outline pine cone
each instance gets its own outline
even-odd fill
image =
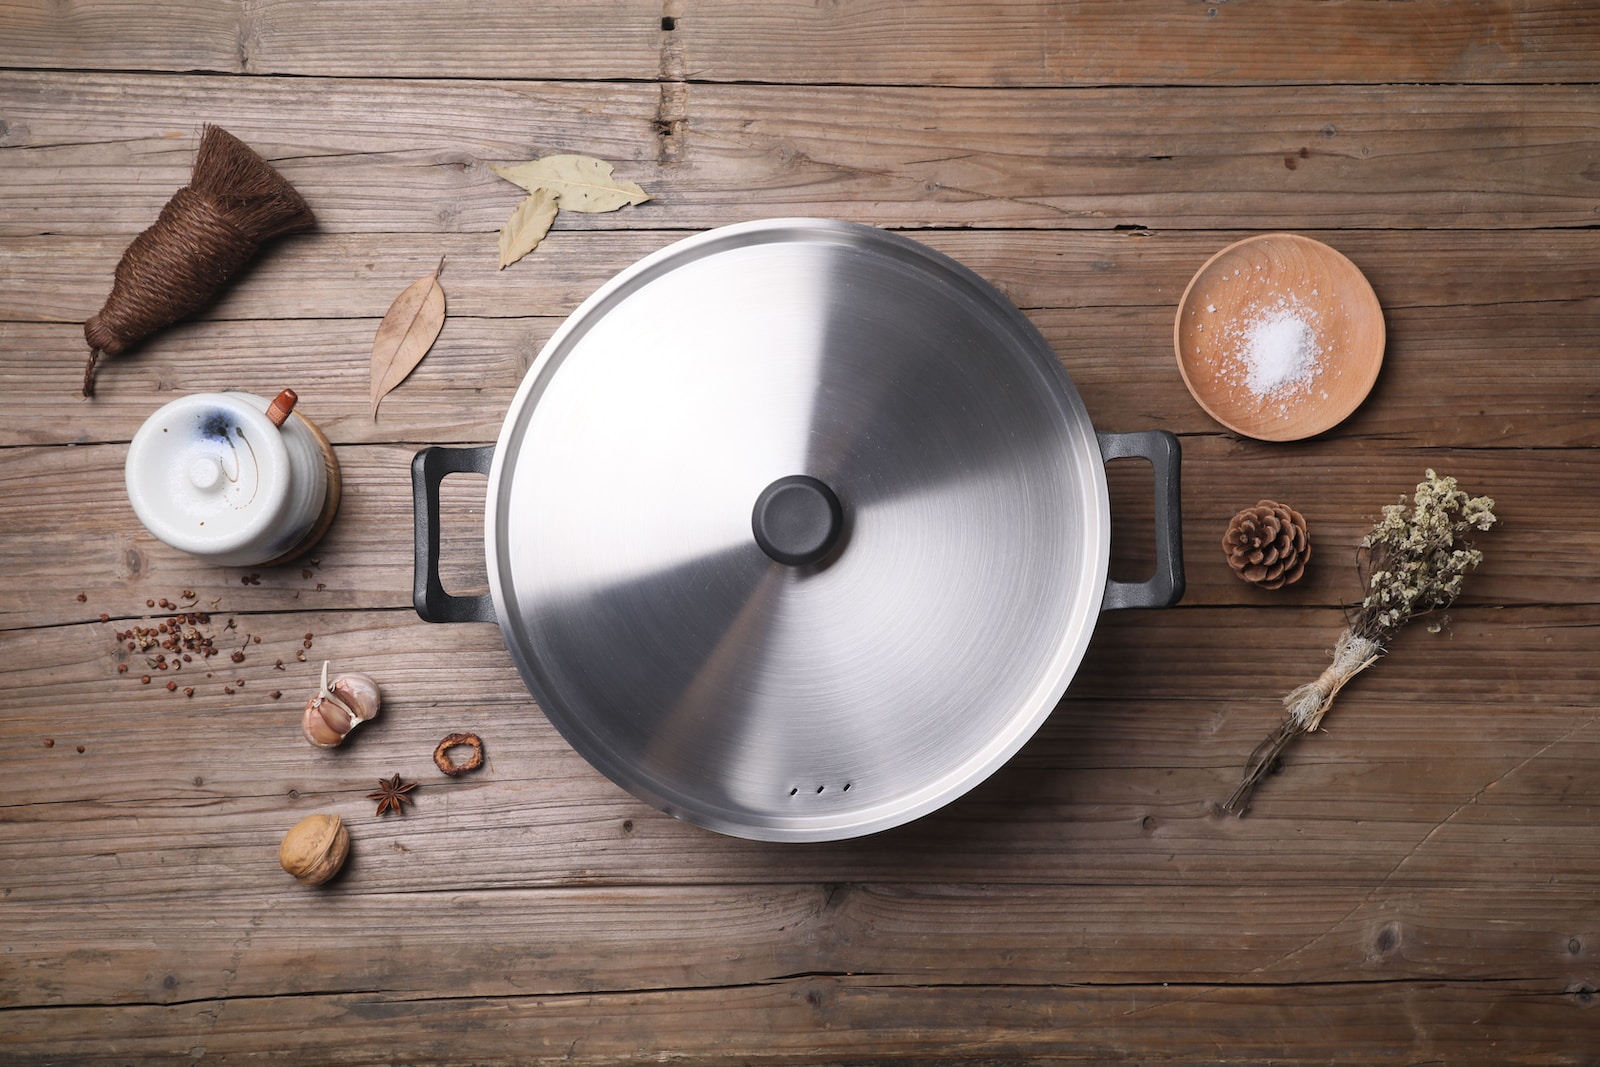
[[[1276,589],[1296,581],[1301,577],[1312,553],[1307,526],[1304,517],[1288,506],[1269,500],[1261,500],[1256,506],[1239,511],[1230,522],[1222,543],[1229,565],[1241,579],[1268,589]]]

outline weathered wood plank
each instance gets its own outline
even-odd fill
[[[1294,890],[1292,905],[1278,886],[1206,887],[949,884],[933,886],[831,883],[822,885],[370,893],[355,889],[289,890],[264,909],[258,894],[220,886],[199,910],[158,898],[66,912],[55,906],[8,902],[8,966],[0,975],[0,1007],[175,1005],[204,1000],[380,990],[390,999],[426,999],[442,986],[458,996],[513,997],[754,986],[808,974],[867,975],[878,985],[1136,985],[1156,973],[1173,986],[1213,983],[1222,986],[1496,980],[1510,974],[1562,988],[1589,980],[1600,926],[1583,892],[1542,887],[1448,889],[1309,886]]]
[[[375,423],[367,400],[370,352],[378,317],[187,323],[171,328],[132,353],[101,361],[96,399],[86,403],[77,396],[87,352],[79,324],[0,323],[0,340],[15,357],[0,366],[0,384],[14,404],[0,430],[0,445],[84,444],[128,440],[155,408],[178,395],[236,387],[269,397],[288,384],[302,396],[303,411],[339,445],[400,441],[443,444],[494,440],[528,366],[563,320],[553,316],[482,319],[453,314],[430,355],[385,402]],[[1271,448],[1279,458],[1309,454],[1319,443],[1364,441],[1405,447],[1564,449],[1600,443],[1600,383],[1593,374],[1589,339],[1600,297],[1550,302],[1391,310],[1385,366],[1373,391],[1352,416],[1314,442]],[[1070,373],[1097,428],[1121,431],[1155,426],[1186,435],[1226,435],[1186,391],[1172,353],[1170,307],[1049,309],[1029,313]],[[1262,447],[1240,441],[1242,453]]]
[[[899,226],[1293,229],[1341,228],[1517,228],[1593,226],[1599,205],[1590,172],[1589,132],[1600,122],[1600,102],[1583,86],[1518,86],[1487,92],[1467,86],[1335,87],[1311,95],[1264,88],[1010,90],[697,85],[684,102],[684,118],[664,132],[658,124],[659,93],[654,85],[257,79],[247,95],[230,79],[152,75],[83,75],[66,83],[43,73],[0,76],[0,111],[8,125],[5,152],[25,152],[29,162],[0,187],[0,235],[105,233],[110,219],[132,236],[188,178],[197,123],[222,124],[271,159],[308,199],[326,232],[496,232],[518,197],[485,163],[574,150],[611,159],[658,198],[623,212],[585,218],[584,228],[697,228],[774,214],[828,215]],[[210,89],[216,105],[197,116],[193,101]],[[400,118],[415,133],[397,145],[393,131]],[[118,110],[131,95],[141,102],[137,117]]]
[[[428,359],[387,399],[375,423],[366,400],[369,354],[376,318],[190,324],[172,328],[137,352],[102,362],[95,401],[76,398],[86,352],[79,326],[0,325],[0,341],[17,357],[0,368],[0,383],[15,404],[0,432],[0,445],[32,445],[126,441],[157,407],[178,395],[236,387],[269,397],[288,384],[300,392],[304,412],[340,445],[401,440],[430,444],[494,440],[525,370],[562,320],[553,318],[474,320],[454,315]],[[1404,448],[1429,443],[1464,448],[1568,448],[1594,445],[1600,435],[1594,415],[1600,395],[1586,342],[1597,304],[1586,300],[1547,305],[1396,311],[1390,314],[1390,345],[1383,374],[1362,407],[1319,441],[1382,441]],[[1187,435],[1225,434],[1185,389],[1170,351],[1170,314],[1166,308],[1031,312],[1073,377],[1097,427],[1118,431],[1156,426]],[[1301,445],[1273,449],[1280,458],[1306,451]]]
[[[7,901],[46,902],[67,879],[82,903],[162,899],[175,892],[249,891],[277,879],[275,841],[303,813],[328,809],[348,819],[361,857],[349,880],[350,892],[451,892],[491,887],[854,881],[994,882],[1191,886],[1585,886],[1600,876],[1600,852],[1575,846],[1600,812],[1600,786],[1585,770],[1600,754],[1588,656],[1598,621],[1592,608],[1461,609],[1448,637],[1408,631],[1389,659],[1344,692],[1324,734],[1304,740],[1243,821],[1217,814],[1253,746],[1280,718],[1277,696],[1319,671],[1339,617],[1331,608],[1263,622],[1253,613],[1224,608],[1107,616],[1064,704],[1007,768],[949,807],[914,824],[867,839],[798,848],[726,839],[659,815],[612,786],[568,748],[527,698],[494,629],[484,626],[430,627],[395,613],[241,617],[238,628],[264,637],[238,666],[226,660],[181,671],[195,697],[113,673],[107,624],[10,632],[0,640],[8,696],[0,727],[12,772],[0,781],[0,867]],[[298,734],[300,709],[322,657],[371,672],[387,694],[385,713],[344,749],[313,751]],[[440,736],[464,728],[484,736],[491,765],[470,779],[443,780],[427,759]],[[396,773],[423,783],[414,817],[376,821],[364,796],[378,777]],[[308,663],[288,658],[303,630],[316,635]],[[1492,851],[1502,862],[1481,866],[1473,858]]]
[[[387,1063],[398,1030],[404,1029],[406,1050],[431,1063],[506,1064],[651,1062],[681,1058],[708,1064],[800,1064],[973,1062],[1104,1063],[1130,1059],[1142,1062],[1272,1064],[1350,1060],[1376,1064],[1479,1062],[1488,1051],[1499,1064],[1582,1064],[1592,1050],[1595,1031],[1590,988],[1524,978],[1299,986],[1076,985],[1069,978],[1047,986],[884,984],[869,976],[821,975],[731,989],[588,995],[404,999],[374,991],[107,1008],[68,1008],[11,1012],[7,1052],[14,1063],[122,1064],[129,1060],[204,1056],[246,1061],[305,1057],[329,1064]]]
[[[355,0],[256,4],[227,0],[205,0],[132,9],[98,0],[63,6],[43,0],[19,0],[6,6],[0,20],[0,65],[15,67],[215,71],[237,74],[350,74],[389,78],[419,75],[520,78],[651,79],[661,74],[661,0],[626,0],[542,5],[536,15],[517,3],[476,4],[469,19],[452,5],[370,4]]]
[[[442,254],[450,314],[474,318],[566,316],[612,276],[653,252],[689,235],[683,231],[573,231],[553,232],[532,256],[506,271],[497,270],[494,233],[385,234],[360,232],[300,234],[274,246],[238,281],[195,317],[195,321],[376,318],[408,280],[432,270]],[[1310,230],[1306,235],[1330,243],[1357,263],[1389,310],[1488,308],[1561,312],[1551,305],[1600,297],[1600,230],[1404,230]],[[917,229],[907,235],[956,259],[986,278],[1024,311],[1165,308],[1170,317],[1192,275],[1215,252],[1260,231]],[[15,237],[0,244],[0,322],[79,324],[102,307],[127,235]],[[1438,268],[1420,272],[1415,265],[1424,256]],[[1520,324],[1509,336],[1520,343],[1525,332]]]
[[[1189,605],[1332,607],[1359,599],[1353,549],[1386,505],[1412,490],[1429,464],[1459,478],[1464,488],[1497,498],[1502,525],[1480,538],[1488,560],[1469,583],[1464,603],[1592,605],[1600,601],[1600,582],[1592,569],[1593,531],[1600,523],[1600,459],[1591,450],[1471,449],[1431,452],[1357,438],[1293,450],[1205,435],[1184,441],[1184,535]],[[178,601],[181,590],[193,589],[206,604],[221,596],[226,611],[324,611],[353,608],[409,610],[413,552],[410,464],[416,446],[337,446],[347,488],[333,527],[310,558],[275,568],[215,568],[160,543],[139,525],[123,489],[124,446],[0,449],[0,566],[12,576],[0,598],[0,627],[37,626],[94,619],[102,612],[121,622],[147,615],[146,599]],[[1315,556],[1304,580],[1285,590],[1265,592],[1240,582],[1226,566],[1219,543],[1229,517],[1265,496],[1289,502],[1309,518]],[[446,578],[456,590],[483,579],[482,514],[486,482],[466,476],[447,479]],[[1114,465],[1117,573],[1131,578],[1150,553],[1148,467],[1131,461]],[[1126,430],[1142,423],[1112,419],[1110,426]],[[44,550],[58,544],[73,544],[70,552]]]
[[[793,1],[748,8],[727,0],[714,4],[693,0],[681,21],[683,66],[696,79],[999,86],[1003,85],[1329,83],[1525,81],[1544,70],[1552,81],[1592,81],[1600,23],[1592,6],[1574,3],[1485,6],[1469,11],[1448,3],[1427,3],[1410,8],[1330,4],[1277,5],[1274,9],[1107,0],[1063,6],[1026,0],[976,5],[948,1],[909,9],[867,3],[821,7]],[[773,38],[792,40],[799,46],[773,49]]]
[[[537,19],[511,0],[483,0],[465,20],[450,10],[386,2],[281,0],[265,7],[218,0],[134,11],[102,0],[65,9],[37,0],[8,5],[0,30],[5,65],[24,67],[218,71],[232,73],[402,77],[607,78],[974,86],[1219,83],[1593,82],[1600,26],[1592,5],[1573,0],[1466,6],[1435,0],[1413,6],[1306,3],[1259,8],[1196,4],[1177,7],[1154,0],[1099,0],[1064,7],[1038,0],[924,2],[913,9],[877,4],[738,3],[733,0],[695,0],[543,6]]]

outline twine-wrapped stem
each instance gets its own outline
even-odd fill
[[[1286,717],[1251,754],[1240,784],[1224,805],[1224,811],[1237,816],[1248,810],[1250,799],[1255,789],[1273,770],[1282,754],[1293,741],[1304,734],[1316,730],[1342,687],[1381,657],[1385,651],[1375,640],[1354,634],[1348,626],[1341,633],[1333,652],[1332,663],[1315,681],[1298,686],[1283,699]]]

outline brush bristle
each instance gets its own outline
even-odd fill
[[[310,228],[316,222],[310,208],[288,181],[248,146],[220,126],[206,125],[197,153],[189,187],[217,204],[223,217],[258,244],[282,234]]]

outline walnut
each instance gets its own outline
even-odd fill
[[[332,879],[345,864],[349,848],[349,836],[339,816],[319,813],[306,816],[287,832],[280,845],[279,855],[281,867],[304,885],[320,885]]]

